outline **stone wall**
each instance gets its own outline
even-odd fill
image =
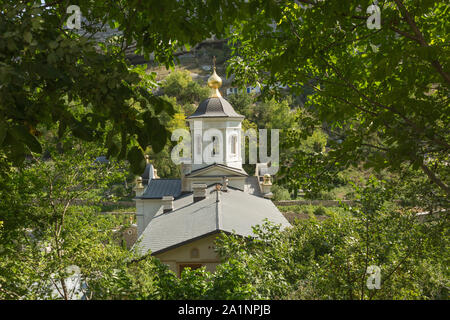
[[[353,201],[349,200],[281,200],[279,201],[273,201],[274,204],[278,206],[282,206],[303,205],[320,205],[325,207],[329,207],[338,206],[342,203],[347,204],[353,204]]]

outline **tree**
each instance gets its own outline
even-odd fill
[[[171,151],[177,142],[171,140],[171,143],[166,144],[163,149],[158,152],[154,152],[153,148],[148,148],[146,152],[155,168],[158,170],[158,176],[166,178],[180,178],[180,168],[171,160]],[[174,108],[175,112],[173,117],[166,116],[160,118],[161,123],[166,127],[170,134],[176,129],[182,128],[187,129],[186,122],[186,109],[182,106],[178,104],[176,98],[165,95],[161,97],[170,102]],[[180,91],[174,91],[175,93]]]
[[[222,237],[216,246],[224,260],[237,265],[244,265],[246,274],[240,286],[250,286],[253,298],[277,299],[448,299],[448,278],[446,268],[448,258],[439,253],[448,241],[448,217],[425,223],[420,223],[414,213],[395,204],[394,190],[384,182],[371,179],[364,187],[355,187],[356,203],[351,207],[346,207],[345,213],[332,214],[322,222],[315,219],[297,221],[292,228],[282,231],[275,225],[267,223],[255,228],[256,238],[243,238],[232,235]],[[378,266],[381,270],[381,288],[372,290],[367,287],[369,275],[367,271],[369,266]]]
[[[315,162],[322,167],[312,177],[323,174],[324,169],[332,170],[336,167],[354,165],[364,162],[366,166],[380,170],[384,168],[398,171],[408,165],[421,170],[440,191],[441,197],[449,194],[449,115],[449,62],[447,5],[441,1],[378,1],[381,11],[381,25],[379,29],[367,27],[370,14],[365,14],[369,2],[356,0],[347,2],[315,1],[281,2],[279,15],[268,17],[267,12],[260,12],[237,28],[231,41],[234,56],[229,67],[229,72],[235,73],[238,82],[259,82],[272,90],[262,91],[271,95],[280,90],[279,84],[288,85],[293,93],[301,95],[305,86],[314,90],[306,105],[307,110],[313,114],[313,120],[307,117],[299,120],[304,132],[311,132],[311,128],[328,124],[330,133],[336,137],[331,146],[334,150],[326,158]],[[288,169],[293,189],[300,187],[297,182],[308,168],[298,165]],[[297,161],[306,164],[300,154]],[[290,162],[297,162],[295,154]],[[295,138],[302,139],[304,134]]]
[[[253,95],[246,92],[238,91],[239,92],[227,96],[227,99],[233,107],[237,113],[244,115],[249,121],[248,116],[250,113],[252,115],[251,110],[254,106],[255,100]]]
[[[207,86],[202,86],[197,82],[192,80],[192,78],[188,70],[183,70],[172,72],[163,82],[161,87],[165,95],[176,98],[177,103],[183,106],[188,104],[192,104],[197,105],[201,102],[207,98],[210,94],[210,90]]]
[[[249,2],[234,1],[229,5],[215,1],[198,2],[160,1],[91,1],[87,0],[69,1],[63,0],[43,2],[39,0],[21,1],[1,1],[0,42],[0,148],[15,165],[19,165],[30,152],[39,153],[43,150],[37,138],[44,127],[58,123],[60,136],[70,132],[75,136],[84,140],[102,142],[108,150],[108,155],[129,160],[134,173],[141,173],[145,165],[143,150],[150,144],[155,151],[161,150],[167,141],[167,131],[159,122],[156,116],[162,112],[173,113],[171,105],[148,90],[155,85],[154,75],[148,75],[143,79],[143,69],[131,67],[127,61],[125,51],[134,44],[137,52],[145,55],[148,60],[151,54],[156,62],[163,64],[168,68],[174,64],[175,51],[200,42],[214,34],[220,37],[229,31],[228,27],[237,19],[246,19],[255,11]],[[83,19],[80,30],[66,28],[70,16],[66,11],[70,5],[79,5]],[[106,25],[116,31],[110,36],[101,35]]]
[[[95,295],[102,295],[99,290],[93,293],[94,285],[116,269],[126,273],[126,262],[134,257],[135,253],[121,247],[114,239],[114,229],[125,223],[120,217],[99,215],[99,207],[94,205],[104,196],[105,192],[112,183],[123,181],[125,164],[112,161],[101,163],[95,160],[101,150],[85,143],[75,143],[72,149],[66,149],[63,154],[50,144],[45,144],[48,158],[34,158],[26,161],[26,166],[20,169],[10,167],[8,171],[2,171],[0,181],[2,191],[0,195],[0,220],[5,223],[1,231],[0,270],[0,298],[5,299],[69,299],[83,296],[88,299]],[[71,287],[70,282],[73,271],[77,271],[78,287]],[[7,164],[5,158],[2,158],[2,164]]]
[[[280,161],[283,165],[281,171],[275,178],[277,184],[289,186],[296,193],[300,187],[308,191],[308,196],[316,196],[319,191],[314,189],[330,187],[334,187],[335,179],[330,179],[328,175],[323,179],[317,179],[317,175],[314,171],[323,170],[323,168],[317,165],[325,155],[325,149],[328,140],[326,135],[320,126],[312,129],[308,126],[308,122],[303,122],[306,113],[309,117],[310,121],[317,121],[304,110],[297,105],[293,103],[291,96],[281,95],[278,100],[272,99],[266,99],[240,92],[232,95],[228,99],[237,112],[245,116],[243,124],[243,130],[254,129],[280,129]],[[291,187],[294,185],[293,179],[287,179],[289,175],[283,166],[286,166],[292,170],[294,166],[300,168],[303,174],[299,176],[295,175],[295,188]],[[250,165],[244,165],[246,170],[251,173],[255,168]],[[310,129],[300,136],[300,129],[306,128]],[[248,159],[248,144],[246,144],[246,159]],[[311,165],[314,161],[318,163],[315,165]],[[286,198],[286,193],[284,193],[283,198]],[[310,179],[314,176],[316,179]]]

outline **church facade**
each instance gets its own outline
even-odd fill
[[[193,164],[181,164],[181,179],[159,179],[152,165],[148,164],[144,174],[135,187],[136,214],[139,239],[137,245],[141,253],[151,252],[179,276],[186,266],[193,269],[204,266],[209,271],[214,271],[219,262],[219,258],[215,251],[214,242],[221,232],[228,233],[235,233],[242,236],[253,236],[252,227],[263,223],[265,219],[280,225],[284,228],[290,225],[272,202],[270,196],[271,177],[266,172],[267,164],[257,164],[256,176],[249,176],[242,167],[241,145],[242,141],[241,124],[244,117],[236,112],[228,101],[221,97],[219,89],[222,82],[215,69],[208,81],[208,86],[213,89],[211,96],[200,104],[195,112],[187,118],[193,142],[191,148]],[[223,160],[215,163],[194,160],[203,158],[205,153],[211,153],[211,158],[218,157]],[[216,135],[207,134],[213,131],[220,133]]]

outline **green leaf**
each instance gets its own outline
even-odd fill
[[[49,47],[52,49],[56,49],[59,45],[57,41],[52,41],[49,43]]]
[[[27,31],[23,34],[25,35],[23,36],[25,41],[29,43],[31,43],[33,38],[31,32]]]
[[[131,169],[134,174],[141,174],[143,173],[145,169],[146,163],[144,155],[142,151],[139,147],[135,146],[129,150],[127,155],[127,159],[130,163]]]
[[[166,111],[169,115],[173,115],[175,112],[175,110],[170,102],[167,101],[148,92],[147,89],[140,87],[139,90],[140,94],[153,106],[156,113],[157,114],[158,114],[163,111]]]
[[[154,152],[158,153],[163,150],[164,146],[166,145],[167,139],[168,136],[167,131],[164,127],[160,125],[158,128],[154,128],[153,133],[151,145]]]
[[[58,133],[57,131],[58,138],[62,138],[66,129],[66,125],[65,122],[61,121],[60,120],[58,127]]]
[[[120,147],[118,143],[114,142],[112,142],[108,147],[107,158],[109,158],[114,157],[118,155],[120,151]]]
[[[7,129],[4,123],[0,123],[0,146],[1,146],[5,138],[7,131]]]
[[[94,138],[93,131],[89,128],[85,126],[81,123],[77,123],[73,126],[72,127],[72,131],[75,137],[79,138],[86,141],[93,141]]]
[[[24,143],[32,152],[41,153],[42,149],[41,145],[38,141],[33,135],[29,133],[26,127],[22,126],[16,126],[8,130],[10,131],[15,139]]]

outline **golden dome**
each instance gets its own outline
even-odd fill
[[[215,60],[216,60],[214,56],[213,61],[214,65],[213,69],[213,73],[208,79],[207,83],[209,87],[213,89],[213,91],[210,97],[221,97],[221,95],[219,89],[221,87],[222,83],[222,79],[217,75],[216,71]]]
[[[217,75],[215,68],[213,74],[209,77],[208,82],[207,81],[209,87],[213,89],[217,89],[221,87],[222,83],[222,79]]]

